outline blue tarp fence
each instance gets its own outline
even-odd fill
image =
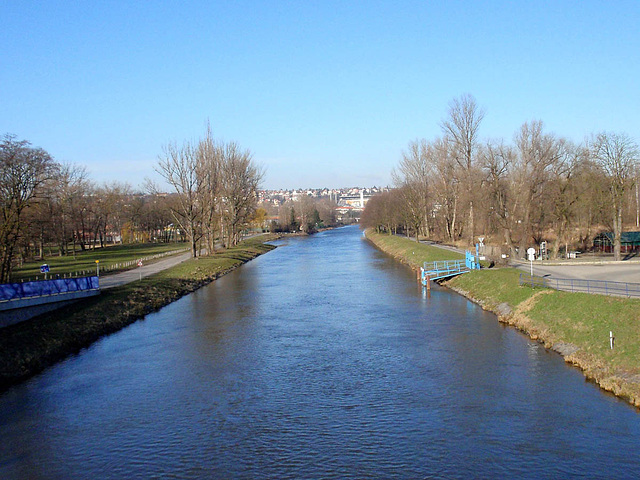
[[[97,276],[82,277],[63,279],[59,279],[31,282],[4,284],[0,284],[0,301],[6,301],[24,298],[54,295],[80,291],[99,289],[99,280]]]

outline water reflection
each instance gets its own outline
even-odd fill
[[[417,478],[487,478],[499,475],[522,478],[583,476],[623,478],[640,474],[638,415],[629,407],[601,393],[555,355],[549,353],[465,299],[437,286],[425,295],[411,271],[395,263],[363,241],[357,229],[349,228],[286,241],[286,245],[242,267],[212,284],[108,338],[0,398],[0,478]]]

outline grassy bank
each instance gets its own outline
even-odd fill
[[[386,253],[392,256],[398,260],[409,265],[414,269],[418,269],[422,266],[424,262],[429,262],[447,260],[464,259],[464,255],[451,251],[429,245],[422,244],[406,238],[385,234],[380,234],[367,229],[365,236]]]
[[[135,268],[137,259],[145,259],[145,264],[155,261],[165,255],[180,251],[189,252],[188,244],[183,243],[148,243],[142,244],[115,245],[82,252],[78,252],[74,255],[62,256],[50,256],[41,261],[25,263],[21,266],[14,269],[12,273],[12,281],[43,279],[44,275],[40,273],[40,266],[44,263],[48,264],[50,268],[49,277],[68,275],[83,271],[92,274],[96,272],[96,261],[99,261],[101,274]]]
[[[104,291],[98,297],[92,297],[56,311],[4,329],[0,332],[0,391],[33,375],[71,354],[76,353],[104,335],[112,333],[210,282],[250,260],[276,247],[264,244],[265,236],[245,240],[237,247],[220,252],[213,256],[189,260],[160,273],[129,284]]]
[[[445,284],[497,314],[499,319],[525,332],[534,339],[563,355],[566,361],[582,369],[587,377],[602,387],[640,408],[640,312],[640,300],[559,291],[521,286],[518,282],[519,271],[509,268],[474,271],[449,280]],[[386,244],[379,241],[378,236],[366,235],[380,248],[386,251]],[[405,254],[409,253],[411,241],[398,237],[393,243],[406,241]],[[611,350],[609,340],[609,331],[615,333],[615,348]],[[397,256],[397,246],[390,254]]]

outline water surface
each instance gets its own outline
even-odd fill
[[[280,247],[211,284],[113,335],[0,397],[0,478],[62,479],[127,478],[488,478],[636,478],[640,476],[640,418],[634,409],[585,381],[581,373],[516,331],[499,325],[495,316],[448,290],[435,287],[429,295],[418,286],[413,273],[368,245],[355,227],[280,242]]]

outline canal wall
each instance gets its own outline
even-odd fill
[[[613,300],[596,295],[581,297],[587,304],[586,309],[599,311],[613,327],[585,323],[583,311],[572,308],[569,301],[565,301],[566,308],[556,306],[558,295],[585,295],[541,289],[536,291],[518,286],[517,272],[513,271],[513,280],[497,283],[495,275],[490,275],[491,270],[479,271],[441,282],[445,286],[495,314],[500,322],[513,326],[547,348],[560,354],[566,362],[580,369],[588,380],[592,381],[603,389],[623,399],[636,407],[640,407],[640,365],[630,366],[628,361],[624,363],[608,350],[608,339],[602,334],[595,340],[590,336],[580,344],[569,340],[566,332],[537,319],[532,313],[534,309],[546,308],[558,316],[566,316],[567,330],[603,330],[608,337],[610,327],[620,333],[624,327],[629,333],[626,337],[637,337],[637,321],[632,314],[625,317],[633,319],[625,325],[621,324],[620,306],[632,311],[638,311],[638,300],[617,299]],[[420,262],[406,254],[399,256],[396,248],[392,253],[387,251],[383,242],[376,242],[377,236],[365,231],[365,236],[379,249],[417,270]],[[627,347],[621,346],[617,351],[626,355],[637,348],[638,339]],[[507,297],[513,300],[504,301]]]

